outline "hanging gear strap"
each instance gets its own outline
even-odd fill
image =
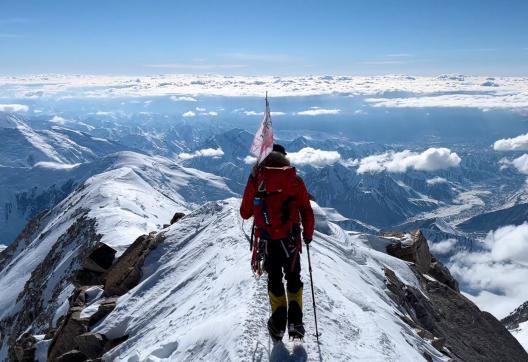
[[[292,235],[294,239],[295,245],[295,251],[294,255],[290,269],[290,273],[294,271],[298,256],[301,252],[302,250],[302,246],[301,231],[300,226],[297,224],[293,226]]]

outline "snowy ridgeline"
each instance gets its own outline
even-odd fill
[[[248,241],[250,222],[243,223],[238,214],[240,200],[233,197],[222,178],[200,171],[175,165],[161,157],[151,157],[124,151],[113,157],[106,171],[88,179],[82,186],[33,224],[29,224],[20,238],[0,255],[0,290],[7,291],[0,296],[0,326],[2,330],[0,360],[5,360],[24,332],[29,332],[36,340],[36,359],[45,360],[48,348],[54,344],[45,334],[61,325],[73,309],[75,288],[71,283],[90,251],[99,241],[117,250],[116,257],[121,257],[139,235],[157,231],[163,241],[146,256],[139,283],[119,297],[111,314],[90,326],[90,331],[104,336],[106,340],[122,342],[105,351],[104,360],[142,361],[147,360],[268,360],[296,359],[344,361],[423,361],[425,354],[436,362],[449,359],[431,344],[434,339],[421,337],[416,329],[404,322],[405,312],[388,294],[386,269],[391,269],[402,283],[427,297],[423,284],[407,263],[384,253],[387,240],[360,233],[348,233],[327,219],[326,211],[314,205],[318,220],[312,250],[312,256],[321,345],[315,343],[306,254],[302,253],[306,329],[308,333],[302,346],[286,343],[285,347],[270,345],[265,323],[269,314],[265,279],[255,280],[250,271]],[[80,314],[79,319],[91,318],[107,302],[99,285],[84,291],[87,306]],[[190,213],[171,227],[164,227],[175,211]]]
[[[107,167],[107,171],[90,178],[78,189],[50,211],[28,225],[18,239],[0,254],[0,326],[2,330],[0,356],[2,362],[6,357],[10,335],[14,327],[27,326],[20,314],[40,315],[32,325],[33,333],[37,334],[46,330],[48,323],[47,317],[52,316],[70,295],[73,288],[67,282],[79,267],[79,258],[99,241],[113,247],[119,256],[139,235],[159,230],[169,222],[175,211],[185,212],[210,199],[222,199],[232,195],[220,177],[175,165],[162,157],[150,157],[130,152],[124,152],[113,156]],[[81,220],[94,220],[95,230],[77,227]],[[34,293],[38,293],[41,304],[34,302]],[[30,306],[36,310],[27,310]],[[34,280],[40,278],[38,283]]]
[[[305,321],[308,334],[303,345],[295,348],[287,344],[288,350],[270,347],[265,323],[269,315],[266,281],[254,279],[250,270],[248,243],[245,234],[249,233],[249,222],[243,226],[238,213],[240,199],[229,200],[208,204],[189,215],[167,230],[165,241],[149,255],[145,263],[143,280],[137,287],[119,299],[116,310],[93,330],[113,339],[128,335],[126,341],[106,354],[107,360],[146,360],[159,358],[171,360],[266,360],[271,352],[273,359],[291,353],[302,360],[304,354],[311,360],[319,359],[319,352],[324,360],[347,360],[380,361],[392,360],[423,361],[423,350],[437,360],[446,358],[417,335],[415,331],[396,316],[396,306],[385,292],[384,266],[391,268],[406,283],[419,288],[418,282],[406,263],[370,248],[362,235],[350,236],[334,224],[329,225],[331,236],[316,232],[313,244],[312,255],[319,323],[322,334],[319,349],[315,342],[310,290],[308,281],[306,256],[303,252],[302,262],[304,282]]]

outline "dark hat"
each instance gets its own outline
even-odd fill
[[[279,144],[274,144],[273,147],[273,151],[278,152],[284,155],[285,156],[287,155],[286,151],[284,147],[285,146],[283,146]]]

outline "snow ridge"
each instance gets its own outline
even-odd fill
[[[314,329],[306,257],[302,257],[306,325],[308,334],[303,345],[295,347],[288,342],[285,350],[268,345],[268,337],[265,325],[269,312],[265,280],[254,280],[249,267],[250,255],[246,236],[249,232],[249,223],[243,224],[238,214],[240,199],[228,199],[207,204],[164,231],[165,241],[149,255],[145,263],[143,280],[138,286],[119,299],[116,309],[94,331],[113,338],[129,335],[128,340],[105,355],[106,360],[145,360],[156,358],[171,360],[249,360],[287,354],[292,358],[303,354],[317,360],[320,352],[323,360],[368,360],[373,361],[400,360],[404,355],[407,361],[422,361],[424,350],[436,361],[446,360],[443,355],[422,339],[396,316],[396,306],[384,291],[385,281],[382,268],[386,266],[396,271],[399,277],[415,287],[419,287],[418,281],[405,262],[366,247],[360,236],[350,237],[337,226],[330,223],[332,229],[329,236],[317,231],[311,249],[318,306],[319,328],[323,332],[321,346],[317,345],[312,335]]]

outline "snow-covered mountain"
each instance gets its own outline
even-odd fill
[[[312,247],[322,344],[318,346],[309,335],[302,346],[269,346],[264,322],[268,314],[264,280],[255,281],[249,271],[248,226],[238,218],[238,201],[251,167],[245,161],[253,135],[244,129],[175,119],[154,113],[116,118],[105,115],[55,123],[45,117],[35,120],[0,113],[0,160],[0,243],[9,245],[3,252],[0,244],[0,291],[0,329],[0,360],[26,353],[45,361],[47,351],[55,358],[70,352],[73,359],[92,353],[95,358],[135,360],[249,360],[313,359],[336,360],[422,360],[471,359],[483,351],[496,357],[525,356],[493,317],[481,311],[458,292],[457,284],[436,260],[448,263],[454,253],[475,249],[477,236],[499,226],[522,223],[526,218],[526,178],[513,170],[499,168],[502,155],[473,146],[456,145],[463,160],[459,168],[432,172],[423,171],[360,173],[350,160],[401,149],[403,145],[385,145],[368,142],[353,142],[342,136],[309,137],[290,130],[283,142],[290,153],[308,147],[339,152],[342,160],[328,165],[297,165],[311,193],[316,197],[317,231]],[[388,255],[385,247],[391,243],[406,245],[415,229],[420,229],[428,240],[434,256],[423,270],[416,270],[417,261]],[[307,329],[313,332],[311,298],[306,282],[305,291]],[[381,228],[407,232],[399,236],[380,236]],[[188,215],[172,226],[167,225],[176,211]],[[510,329],[522,342],[525,328]],[[462,324],[477,320],[475,329],[464,330]],[[304,281],[308,281],[306,261],[303,257]],[[420,143],[405,148],[423,148]],[[86,351],[88,344],[97,350]]]
[[[208,200],[222,199],[232,195],[222,178],[196,170],[183,168],[161,157],[150,157],[130,152],[124,152],[112,156],[105,171],[90,178],[50,211],[40,215],[29,223],[13,244],[0,254],[0,288],[4,291],[0,300],[0,327],[2,331],[2,346],[0,360],[5,359],[10,338],[29,326],[27,322],[34,319],[32,325],[35,330],[47,329],[52,317],[71,291],[71,280],[83,257],[98,242],[112,247],[119,256],[139,235],[160,229],[169,222],[175,212],[184,212]]]
[[[248,243],[249,223],[243,223],[238,214],[240,200],[233,198],[203,204],[206,200],[222,199],[232,194],[221,178],[154,158],[132,153],[116,155],[112,169],[92,177],[49,212],[32,221],[14,243],[0,255],[0,289],[10,291],[0,299],[1,359],[33,356],[38,360],[55,359],[63,355],[80,361],[102,355],[104,360],[266,360],[300,359],[394,361],[446,361],[457,356],[503,357],[512,356],[513,361],[528,358],[520,346],[496,319],[482,312],[459,293],[449,274],[423,252],[412,264],[387,254],[385,248],[390,244],[426,248],[421,234],[383,237],[346,232],[319,213],[318,228],[313,241],[312,255],[321,344],[317,344],[311,334],[314,330],[309,285],[305,283],[305,321],[309,334],[302,345],[270,345],[264,325],[269,312],[264,279],[255,280],[250,272]],[[188,214],[172,226],[164,227],[175,211]],[[303,279],[308,282],[306,258],[303,253]],[[467,317],[473,321],[474,329],[466,330]],[[444,307],[448,313],[438,314]]]
[[[517,308],[507,317],[502,320],[504,324],[510,331],[519,341],[528,352],[528,301]]]
[[[510,207],[484,213],[477,215],[459,224],[458,228],[467,232],[475,232],[486,233],[491,229],[497,229],[500,227],[508,225],[519,225],[528,220],[528,203],[521,203]]]
[[[36,130],[32,128],[21,118],[13,114],[0,112],[0,148],[0,166],[17,167],[29,167],[42,162],[61,164],[72,164],[94,160],[104,155],[119,151],[131,149],[120,144],[102,138],[94,137],[86,133],[57,126],[44,130]]]

